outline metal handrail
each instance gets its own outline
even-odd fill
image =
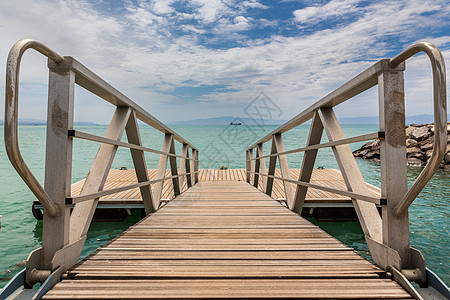
[[[291,154],[301,152],[305,152],[311,150],[320,149],[339,145],[355,143],[380,138],[379,132],[375,132],[367,134],[352,137],[325,143],[313,145],[295,149],[285,151],[267,155],[263,155],[258,157],[247,159],[246,162],[256,160],[268,158],[276,156]]]
[[[62,62],[69,63],[75,74],[75,83],[76,83],[109,102],[118,106],[127,106],[134,109],[138,119],[158,130],[166,134],[172,134],[175,140],[187,145],[194,151],[199,150],[172,130],[151,115],[142,108],[111,86],[98,76],[71,57],[63,57],[43,44],[34,40],[28,39],[23,39],[14,44],[9,53],[7,62],[6,79],[5,104],[5,122],[4,126],[5,146],[8,157],[17,172],[44,207],[46,211],[50,216],[55,217],[60,214],[60,209],[53,201],[26,164],[21,154],[18,141],[18,104],[19,82],[19,75],[21,59],[25,51],[31,48],[42,54],[57,64],[61,64]],[[151,149],[140,146],[140,150],[152,152],[187,159],[198,163],[198,159],[191,158],[173,154],[167,154],[161,151]],[[138,146],[127,146],[128,143],[114,142],[114,144],[131,148],[138,148]],[[103,143],[108,139],[103,138]]]
[[[54,203],[28,167],[23,158],[20,151],[18,141],[18,104],[19,82],[19,75],[21,59],[25,51],[29,49],[34,49],[58,64],[62,63],[64,58],[43,44],[30,39],[25,39],[17,42],[10,51],[8,56],[6,74],[5,107],[5,112],[4,133],[6,152],[8,157],[15,169],[33,193],[40,201],[50,216],[55,217],[59,215],[60,211],[58,207]]]
[[[273,175],[266,174],[264,173],[251,171],[247,171],[247,173],[260,175],[265,177],[279,180],[297,185],[303,186],[311,188],[325,191],[336,194],[341,195],[360,200],[376,204],[381,206],[381,199],[373,196],[361,194],[346,190],[338,189],[327,186],[315,184],[309,182],[297,180],[289,179]]]
[[[399,204],[395,206],[394,211],[395,215],[400,216],[407,212],[408,208],[417,196],[423,189],[439,167],[445,154],[447,141],[447,131],[446,86],[446,75],[444,59],[441,52],[434,44],[427,42],[422,42],[411,46],[395,57],[390,60],[390,65],[394,67],[420,52],[425,52],[429,58],[431,63],[433,78],[433,91],[434,113],[434,141],[432,154],[426,165],[407,192]]]
[[[200,171],[195,171],[191,172],[188,172],[158,179],[154,179],[136,183],[134,184],[122,186],[105,190],[99,191],[99,192],[82,195],[70,197],[65,199],[68,201],[67,199],[70,199],[71,204],[75,204],[89,200],[103,197],[109,195],[115,194],[120,192],[129,190],[149,185],[168,180],[175,178],[179,178],[188,175],[194,175]]]
[[[184,156],[158,150],[130,143],[123,142],[112,139],[107,138],[98,136],[77,130],[73,130],[71,137],[76,138],[102,143],[118,146],[124,147],[126,148],[139,150],[147,152],[179,158],[187,160],[194,160],[196,159]]]
[[[395,68],[412,56],[420,52],[425,52],[428,56],[431,63],[433,75],[434,129],[434,141],[433,150],[430,158],[422,171],[404,196],[400,203],[394,207],[394,214],[399,217],[406,212],[408,208],[437,170],[445,154],[447,141],[446,75],[444,59],[441,52],[434,44],[427,42],[421,42],[411,46],[392,59],[388,60],[388,64],[391,68]],[[384,61],[380,61],[333,92],[312,105],[302,112],[274,130],[248,148],[247,150],[254,149],[257,145],[269,141],[273,135],[285,132],[303,123],[312,118],[313,112],[323,106],[334,106],[345,101],[363,90],[355,87],[366,83],[366,89],[377,84],[372,78],[381,71],[378,66]],[[254,158],[249,160],[255,160],[285,154],[290,154],[314,148],[310,146],[306,147],[263,156],[259,158]],[[315,144],[314,149],[319,148]]]

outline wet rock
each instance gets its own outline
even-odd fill
[[[406,136],[417,141],[421,141],[426,139],[430,137],[433,133],[428,126],[423,126],[419,127],[416,127]]]
[[[423,159],[424,155],[420,148],[416,147],[406,148],[407,157],[410,158],[412,158]]]
[[[374,151],[370,151],[364,156],[368,159],[379,159],[380,157],[380,150],[372,150]]]
[[[424,166],[431,156],[433,152],[435,126],[432,124],[412,124],[405,127],[406,135],[406,153],[408,166]],[[353,152],[355,157],[359,157],[364,159],[379,160],[380,158],[380,140],[376,139],[363,145],[361,148]],[[450,135],[448,135],[446,153],[442,162],[441,167],[446,167],[450,168]],[[447,127],[450,134],[450,123],[448,123]]]
[[[423,151],[427,151],[431,149],[433,149],[434,141],[433,139],[429,139],[425,140],[419,143],[420,149]]]
[[[406,146],[409,147],[418,147],[419,143],[415,140],[413,139],[407,138],[406,142]]]
[[[450,152],[447,152],[445,156],[444,157],[444,161],[446,165],[450,164]]]

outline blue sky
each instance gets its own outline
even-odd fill
[[[450,55],[450,8],[446,1],[423,0],[375,1],[344,0],[320,1],[263,1],[207,0],[167,1],[46,0],[19,0],[0,2],[0,63],[4,65],[10,47],[19,39],[32,38],[41,41],[63,55],[73,56],[158,118],[165,122],[232,115],[243,116],[245,107],[263,91],[283,110],[282,120],[290,118],[382,58],[390,58],[417,41],[430,41],[439,46],[448,62]],[[25,118],[46,118],[47,79],[46,60],[36,53],[26,53],[22,67],[20,115]],[[425,56],[420,55],[408,62],[406,76],[407,115],[432,113],[430,69]],[[107,123],[114,109],[79,88],[76,92],[76,120]],[[377,90],[373,89],[337,109],[340,117],[377,116]],[[4,94],[4,73],[0,85]],[[0,109],[3,115],[3,104]]]

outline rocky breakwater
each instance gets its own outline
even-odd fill
[[[409,166],[424,166],[431,156],[434,142],[434,124],[412,124],[406,127],[406,142],[407,162]],[[376,139],[363,145],[361,148],[353,152],[355,157],[372,160],[380,160],[380,140]],[[440,166],[442,168],[450,168],[450,135],[447,135],[447,144],[446,153],[443,161]],[[450,122],[448,123],[447,128],[450,134]]]

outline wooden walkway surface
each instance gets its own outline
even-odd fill
[[[170,202],[155,213],[147,217],[83,260],[65,274],[65,279],[48,292],[43,299],[132,299],[243,298],[247,299],[302,298],[342,298],[365,299],[383,298],[396,299],[411,299],[410,295],[403,290],[397,283],[385,278],[385,272],[358,255],[354,250],[344,245],[317,227],[243,181],[212,181],[199,183]]]

